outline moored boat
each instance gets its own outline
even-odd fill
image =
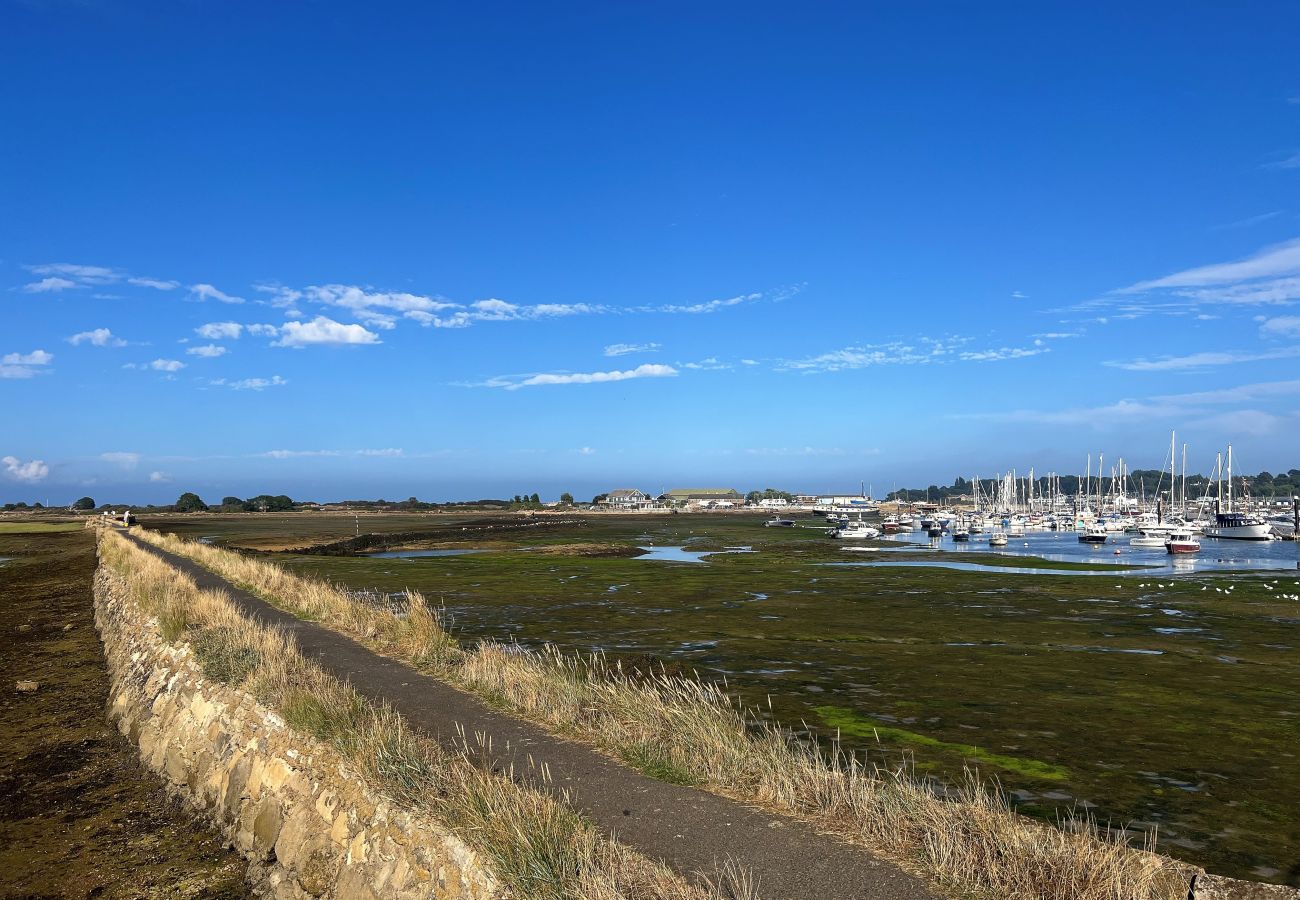
[[[1083,531],[1079,533],[1078,539],[1080,543],[1103,544],[1107,542],[1109,535],[1105,525],[1101,523],[1095,523],[1085,527]]]
[[[1182,554],[1198,552],[1201,548],[1201,544],[1190,530],[1183,529],[1170,532],[1168,539],[1165,543],[1166,549],[1169,554]]]
[[[1006,533],[999,529],[989,535],[988,542],[991,547],[998,546],[1006,546],[1009,540]]]

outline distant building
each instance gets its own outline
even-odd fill
[[[723,509],[743,506],[745,502],[743,495],[731,488],[689,488],[668,490],[658,500],[670,505],[696,508]]]
[[[781,497],[771,497],[769,498],[763,498],[759,500],[758,505],[763,508],[784,508],[791,505],[789,500]]]
[[[600,504],[604,507],[618,509],[644,509],[653,505],[653,501],[648,494],[637,489],[616,489],[608,492]]]

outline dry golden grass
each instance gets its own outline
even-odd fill
[[[300,655],[291,637],[246,618],[224,593],[200,591],[192,580],[110,531],[100,541],[102,565],[119,579],[129,598],[156,620],[159,633],[168,643],[188,643],[206,676],[249,692],[282,715],[289,726],[335,748],[390,799],[443,824],[490,860],[493,872],[520,897],[547,900],[757,900],[746,874],[727,867],[719,876],[693,885],[664,867],[601,835],[559,796],[476,766],[473,747],[453,753],[410,731],[397,713],[374,705]]]
[[[998,791],[971,775],[952,795],[903,771],[884,771],[794,740],[785,730],[750,718],[718,685],[678,676],[630,674],[598,657],[567,656],[552,647],[540,653],[486,641],[464,649],[443,629],[436,615],[419,594],[410,593],[410,615],[404,616],[354,600],[333,585],[295,575],[271,563],[164,535],[143,531],[144,540],[193,560],[282,608],[325,624],[557,731],[580,737],[652,775],[691,784],[796,816],[895,859],[965,896],[1051,900],[1173,900],[1186,896],[1189,867],[1153,852],[1153,847],[1133,848],[1120,836],[1082,817],[1068,819],[1059,828],[1015,814]]]

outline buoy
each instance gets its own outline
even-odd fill
[[[1116,549],[1113,551],[1114,555],[1121,555],[1121,551],[1120,549]]]

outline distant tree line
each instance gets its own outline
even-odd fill
[[[1274,475],[1266,471],[1250,476],[1233,473],[1233,494],[1248,493],[1253,496],[1265,498],[1283,498],[1300,495],[1300,469],[1291,469],[1284,474]],[[896,490],[887,495],[887,500],[948,502],[971,497],[973,481],[958,476],[951,485]],[[1121,487],[1129,493],[1153,499],[1159,494],[1166,495],[1172,489],[1169,471],[1136,469],[1129,472]],[[1077,475],[1037,476],[1033,482],[1034,496],[1047,496],[1052,489],[1066,496],[1078,495],[1084,478]],[[1185,494],[1190,499],[1213,493],[1213,477],[1201,474],[1188,474]],[[979,494],[985,497],[993,496],[1000,482],[999,478],[978,479]],[[1116,480],[1108,475],[1101,479],[1102,494],[1114,492]],[[1095,493],[1098,489],[1096,477],[1089,482],[1088,490]],[[1025,490],[1029,480],[1023,477],[1018,479],[1021,492]],[[1179,491],[1183,490],[1180,474]]]

